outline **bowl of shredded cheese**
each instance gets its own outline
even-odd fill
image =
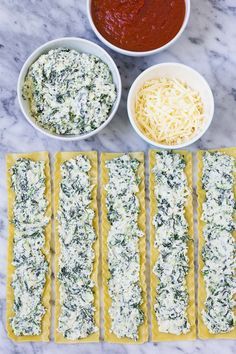
[[[198,140],[206,131],[210,127],[214,112],[214,100],[212,92],[206,80],[195,70],[185,65],[177,63],[163,63],[152,66],[139,75],[132,85],[129,92],[127,104],[128,113],[131,124],[140,137],[152,145],[162,148],[178,149],[191,144]]]

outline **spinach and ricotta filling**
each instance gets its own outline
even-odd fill
[[[188,231],[188,225],[185,216],[185,209],[186,203],[189,193],[187,178],[185,172],[186,162],[181,154],[163,151],[165,152],[156,152],[156,160],[153,170],[155,181],[154,191],[157,205],[157,211],[152,221],[155,229],[155,241],[154,246],[158,249],[159,255],[153,270],[158,280],[156,291],[156,301],[154,308],[160,332],[175,334],[176,335],[185,334],[190,331],[190,326],[187,314],[187,309],[189,302],[189,296],[186,283],[186,277],[189,268],[188,247],[189,238]]]
[[[89,158],[83,155],[80,155],[61,164],[61,180],[59,196],[58,226],[60,245],[59,271],[58,278],[60,286],[60,302],[61,310],[59,320],[58,331],[67,339],[74,340],[86,337],[99,330],[95,324],[95,320],[94,293],[93,289],[95,285],[91,278],[95,254],[93,247],[96,238],[96,234],[93,225],[95,214],[94,210],[90,207],[92,195],[91,194],[94,187],[91,183],[90,176],[91,164]]]
[[[74,50],[62,48],[51,49],[48,53],[42,55],[31,65],[25,79],[23,90],[23,97],[29,101],[32,116],[39,125],[53,133],[64,135],[82,134],[90,132],[96,129],[104,122],[105,122],[116,99],[116,90],[110,70],[107,64],[97,57],[93,55],[84,53],[80,53]]]
[[[46,213],[48,202],[45,196],[45,185],[46,181],[45,174],[45,161],[35,161],[25,158],[19,158],[13,166],[10,172],[13,191],[15,196],[13,210],[14,237],[13,252],[13,261],[12,263],[15,268],[11,285],[13,287],[14,299],[14,315],[10,320],[11,326],[13,331],[16,336],[39,335],[42,331],[42,319],[46,311],[42,303],[42,298],[48,270],[48,263],[42,250],[45,243],[45,228],[49,220]]]
[[[204,245],[202,252],[202,257],[204,264],[202,271],[206,288],[206,295],[205,308],[202,312],[203,320],[210,333],[223,333],[228,332],[234,329],[235,323],[234,307],[235,303],[234,299],[236,286],[235,269],[235,241],[232,234],[235,230],[235,206],[234,187],[235,159],[225,154],[217,152],[206,152],[203,156],[203,164],[202,187],[205,192],[205,200],[203,204],[203,210],[201,218],[205,224],[203,229]]]
[[[118,338],[125,337],[137,340],[139,327],[144,321],[144,314],[141,308],[142,300],[142,290],[140,284],[140,262],[139,241],[140,237],[144,237],[143,233],[139,228],[138,223],[138,219],[140,211],[140,206],[137,194],[139,191],[140,178],[138,175],[139,161],[127,154],[120,157],[114,158],[106,162],[109,176],[109,181],[105,188],[107,193],[106,197],[107,217],[110,224],[110,229],[108,235],[108,264],[110,276],[108,283],[109,295],[111,299],[111,305],[109,311],[112,324],[110,329]]]

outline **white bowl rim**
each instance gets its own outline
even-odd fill
[[[127,109],[130,122],[132,126],[138,135],[144,140],[150,144],[157,147],[165,149],[177,149],[182,148],[188,146],[192,144],[198,140],[205,134],[209,127],[212,121],[214,114],[214,97],[211,89],[208,83],[204,77],[196,70],[191,67],[181,63],[171,62],[167,62],[158,64],[152,66],[143,71],[134,81],[131,86],[128,94],[127,103]],[[133,95],[134,88],[138,81],[149,72],[157,68],[166,66],[181,67],[189,71],[194,72],[203,83],[207,89],[209,94],[210,102],[210,113],[207,121],[205,124],[204,129],[195,136],[190,140],[181,144],[169,145],[158,143],[153,141],[144,135],[138,128],[132,115],[131,108],[131,99]]]
[[[92,41],[83,38],[77,37],[61,37],[56,39],[48,41],[43,44],[35,49],[28,57],[25,61],[20,71],[17,83],[17,94],[18,102],[20,106],[22,112],[27,121],[37,130],[51,138],[59,140],[68,141],[75,141],[84,140],[96,134],[106,127],[108,123],[112,120],[116,113],[118,109],[121,100],[122,88],[121,77],[117,66],[113,59],[107,51],[96,43]],[[110,113],[107,119],[96,129],[90,132],[84,134],[78,135],[60,135],[52,133],[49,130],[45,129],[33,121],[33,118],[26,112],[22,102],[25,101],[22,96],[22,83],[25,76],[30,66],[38,58],[32,59],[35,55],[40,56],[45,47],[62,42],[69,41],[67,40],[71,41],[87,43],[88,44],[98,48],[103,52],[105,56],[109,57],[113,66],[113,69],[117,78],[117,82],[116,89],[117,95],[116,100],[113,105]],[[111,67],[107,64],[110,70],[111,72]]]
[[[177,41],[184,31],[188,23],[190,15],[191,4],[191,0],[185,0],[186,10],[184,19],[183,23],[181,27],[177,33],[174,38],[172,38],[169,42],[162,46],[158,48],[152,50],[146,51],[131,51],[124,49],[121,48],[111,43],[106,39],[102,35],[97,29],[94,23],[91,12],[91,4],[92,0],[87,0],[87,15],[91,26],[93,30],[96,35],[102,42],[113,50],[119,53],[124,55],[138,57],[143,56],[147,56],[155,54],[160,52],[166,49]]]

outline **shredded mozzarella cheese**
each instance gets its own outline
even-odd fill
[[[147,81],[137,94],[135,109],[135,117],[136,123],[141,132],[150,139],[155,142],[170,145],[179,144],[190,140],[203,129],[205,119],[203,103],[199,93],[190,88],[187,84],[176,79],[159,78],[153,80]]]

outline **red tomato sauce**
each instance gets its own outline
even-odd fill
[[[100,34],[111,43],[120,48],[133,51],[149,51],[160,47],[172,40],[179,31],[184,21],[185,13],[185,0],[92,0],[91,8],[93,20],[96,27]]]

